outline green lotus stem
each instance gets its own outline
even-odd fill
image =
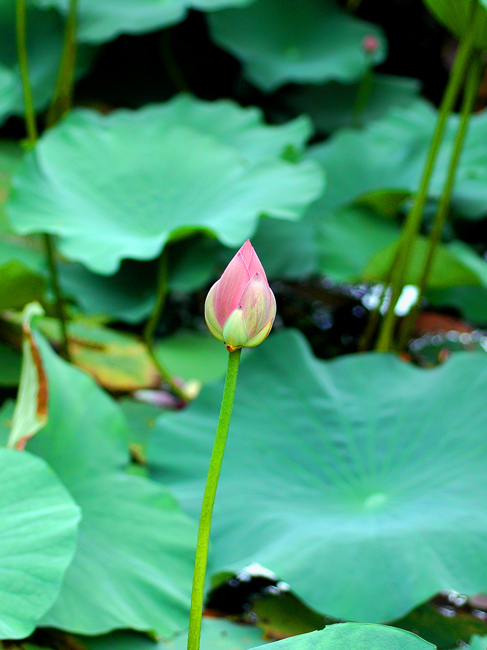
[[[389,282],[386,280],[378,300],[378,304],[369,313],[366,326],[358,342],[358,351],[364,351],[369,350],[372,341],[380,321],[380,309]]]
[[[362,126],[364,112],[366,108],[371,95],[374,77],[374,71],[373,64],[371,61],[360,81],[352,113],[352,119],[351,126],[358,128]]]
[[[58,275],[55,257],[55,244],[52,236],[47,233],[43,233],[42,237],[49,270],[51,287],[55,297],[55,303],[56,317],[59,323],[61,330],[61,347],[60,351],[63,358],[68,361],[72,362],[69,346],[69,342],[67,330],[67,316],[65,308],[65,303],[60,290]]]
[[[474,26],[483,8],[475,1],[469,27],[461,40],[443,99],[441,104],[437,121],[429,149],[419,188],[410,211],[407,216],[399,244],[397,259],[391,274],[392,295],[389,306],[383,321],[376,346],[376,351],[387,351],[391,349],[396,320],[395,307],[404,287],[404,281],[408,268],[411,252],[422,221],[423,211],[428,195],[429,185],[445,130],[447,120],[454,107],[457,98],[463,85],[466,71],[474,45],[475,31]]]
[[[24,100],[24,113],[27,135],[27,139],[29,147],[35,146],[38,136],[32,90],[30,83],[28,65],[27,41],[26,26],[26,5],[25,0],[16,0],[16,35],[19,64]]]
[[[482,68],[482,63],[478,55],[472,58],[468,71],[461,111],[461,120],[455,137],[446,180],[435,216],[431,232],[429,236],[429,245],[419,285],[419,291],[418,300],[404,319],[400,329],[399,342],[400,349],[404,347],[408,340],[415,322],[419,306],[419,300],[426,290],[437,248],[441,240],[444,225],[449,208],[454,185],[456,172],[468,129],[470,119],[481,82]]]
[[[161,50],[166,70],[171,81],[178,92],[191,92],[189,85],[182,72],[178,64],[173,50],[171,34],[170,28],[166,28],[161,35]]]
[[[37,143],[38,135],[33,95],[29,77],[26,24],[26,5],[25,0],[16,0],[16,34],[19,63],[24,99],[24,112],[27,136],[27,143],[29,148],[33,148]],[[54,294],[57,317],[59,321],[62,335],[61,352],[65,359],[71,361],[66,323],[67,321],[64,304],[59,285],[59,281],[55,259],[56,255],[54,242],[50,234],[44,233],[43,242],[46,260],[49,270],[51,288]]]
[[[229,352],[227,372],[224,388],[219,419],[204,493],[199,525],[193,581],[187,650],[199,650],[202,618],[205,580],[211,524],[213,509],[232,411],[236,387],[241,349]]]
[[[167,254],[165,250],[161,255],[159,262],[156,293],[156,302],[151,315],[145,326],[143,333],[143,337],[148,353],[157,369],[163,381],[167,383],[173,393],[182,400],[187,401],[188,397],[180,387],[175,383],[167,369],[163,365],[155,351],[154,346],[154,336],[156,328],[159,322],[166,302],[168,286],[168,269]]]
[[[347,0],[346,9],[349,13],[354,14],[358,9],[360,5],[362,0]]]
[[[47,127],[49,128],[55,125],[70,109],[72,105],[77,48],[76,39],[77,15],[77,0],[70,0],[69,5],[68,15],[65,27],[61,60],[53,96],[48,112],[47,119]]]

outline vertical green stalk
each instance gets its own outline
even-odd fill
[[[406,219],[399,246],[397,260],[391,273],[392,294],[389,306],[383,321],[376,347],[376,351],[386,351],[392,349],[392,342],[396,320],[395,307],[402,291],[412,249],[422,221],[424,207],[427,199],[429,183],[432,175],[448,118],[453,109],[457,98],[464,82],[465,74],[474,45],[475,30],[473,28],[480,12],[484,9],[475,1],[469,27],[460,43],[440,109],[419,188],[410,211]]]
[[[77,48],[76,39],[77,17],[77,0],[70,0],[69,5],[68,15],[65,27],[61,60],[53,96],[47,117],[47,127],[49,128],[55,125],[70,109],[72,105]]]
[[[36,144],[38,137],[35,112],[31,87],[29,78],[28,63],[27,45],[26,22],[26,7],[25,0],[16,0],[16,35],[20,74],[21,75],[24,101],[24,111],[27,135],[28,146],[32,148]]]
[[[212,514],[231,416],[236,388],[241,349],[229,353],[227,372],[223,394],[219,419],[204,493],[199,525],[192,593],[187,650],[199,650],[203,607],[204,589]]]
[[[347,0],[346,8],[349,13],[354,14],[358,9],[360,5],[362,0]]]
[[[47,233],[43,233],[42,238],[43,238],[44,248],[49,270],[51,287],[55,298],[55,303],[56,317],[59,323],[61,330],[61,354],[65,360],[72,362],[69,346],[69,342],[67,330],[67,317],[64,300],[61,293],[56,265],[55,252],[55,244],[52,236]]]
[[[353,108],[351,126],[358,128],[362,126],[363,119],[363,115],[369,101],[372,89],[374,77],[374,71],[372,57],[370,55],[370,62],[365,72],[360,81]]]
[[[156,354],[153,341],[156,328],[160,320],[166,302],[168,286],[168,264],[166,250],[161,255],[159,262],[156,292],[156,302],[151,315],[145,326],[143,333],[143,337],[148,353],[157,369],[161,377],[170,387],[173,393],[186,402],[188,398],[180,387],[175,383],[170,374],[163,365]]]
[[[166,28],[162,33],[161,38],[161,51],[166,70],[171,81],[178,92],[190,92],[190,88],[178,64],[173,50],[171,33],[170,28]]]
[[[482,72],[482,63],[479,55],[475,55],[470,62],[461,110],[461,120],[455,137],[446,180],[435,216],[431,232],[429,236],[429,245],[419,285],[419,291],[418,300],[403,321],[400,329],[399,342],[400,349],[405,346],[410,336],[418,312],[419,300],[426,290],[437,248],[439,243],[450,204],[459,160],[466,137],[470,119],[480,85]]]
[[[16,34],[19,65],[22,82],[24,101],[24,110],[28,147],[33,149],[38,139],[38,133],[36,123],[36,118],[31,85],[29,77],[27,45],[26,14],[26,5],[25,0],[16,0]],[[55,298],[57,317],[60,323],[62,336],[61,351],[64,357],[70,362],[69,344],[67,335],[66,318],[63,298],[60,291],[59,282],[55,260],[55,248],[53,238],[46,232],[43,236],[44,249],[49,270],[51,287]]]

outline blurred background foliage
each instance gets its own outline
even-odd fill
[[[487,604],[476,592],[487,592],[485,487],[484,356],[487,346],[487,76],[480,70],[469,121],[433,263],[411,325],[394,346],[411,365],[372,353],[324,363],[318,361],[374,348],[379,305],[403,240],[401,233],[415,202],[454,61],[469,33],[469,13],[478,0],[227,0],[27,0],[25,22],[19,16],[20,0],[0,0],[0,432],[7,442],[21,373],[23,307],[38,300],[46,313],[35,320],[22,375],[31,374],[30,394],[19,391],[18,403],[36,402],[41,384],[49,393],[48,423],[21,454],[0,450],[0,637],[5,648],[119,649],[184,648],[198,507],[221,386],[227,358],[224,347],[207,333],[202,313],[206,293],[242,242],[251,237],[279,302],[275,331],[261,352],[244,354],[236,433],[225,464],[221,503],[216,512],[212,584],[201,649],[242,650],[345,620],[392,624],[426,639],[372,629],[377,643],[398,643],[400,648],[485,648]],[[445,128],[403,283],[409,286],[396,310],[403,317],[417,296],[462,119],[459,98],[445,117]],[[487,11],[482,0],[472,39],[477,62],[485,63]],[[26,102],[20,24],[26,26],[25,49],[34,114]],[[357,626],[356,650],[371,644]],[[242,570],[256,561],[273,570]],[[39,538],[40,556],[24,541]],[[453,359],[428,374],[414,366],[434,368],[453,355]],[[410,413],[421,413],[421,424],[407,421]]]

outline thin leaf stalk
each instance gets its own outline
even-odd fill
[[[241,349],[229,352],[228,363],[219,419],[204,493],[199,524],[192,592],[187,650],[199,650],[200,642],[204,595],[204,590],[211,525],[212,515],[221,468],[230,422],[236,388]]]
[[[389,278],[386,278],[384,282],[382,290],[378,298],[378,304],[370,312],[368,316],[366,326],[358,342],[358,351],[362,352],[369,349],[380,321],[381,309],[384,299],[387,294],[387,290],[389,285]]]
[[[360,128],[363,124],[363,116],[371,95],[374,78],[374,69],[372,56],[368,56],[369,61],[366,69],[360,80],[352,112],[351,127]]]
[[[164,64],[169,77],[175,88],[179,92],[190,92],[191,90],[187,81],[180,67],[179,66],[174,53],[172,35],[169,27],[162,32],[161,39],[161,50]]]
[[[169,385],[172,392],[178,397],[184,401],[188,400],[187,396],[181,388],[176,384],[168,371],[164,366],[156,353],[154,346],[154,335],[158,324],[161,318],[167,298],[168,288],[168,263],[166,250],[162,252],[159,260],[156,291],[156,301],[150,317],[145,326],[143,333],[143,339],[145,343],[147,351],[157,369],[162,380]]]
[[[387,351],[391,349],[396,321],[395,307],[404,287],[406,274],[415,240],[421,225],[424,208],[428,195],[429,184],[433,173],[448,118],[453,110],[456,101],[464,83],[466,70],[474,47],[475,30],[473,28],[479,12],[484,10],[475,2],[473,9],[469,28],[460,42],[454,63],[439,111],[438,117],[430,145],[419,188],[410,211],[406,218],[399,245],[397,258],[394,263],[391,274],[392,296],[380,330],[376,346],[376,351]]]
[[[24,102],[24,115],[26,127],[28,148],[32,148],[37,144],[38,134],[32,88],[30,82],[28,62],[27,39],[27,21],[25,0],[16,0],[16,36],[19,65],[22,83]],[[49,271],[50,283],[54,295],[56,312],[60,325],[62,337],[61,352],[66,360],[71,361],[67,331],[67,320],[64,303],[60,289],[58,274],[55,259],[56,255],[54,241],[50,234],[44,233],[43,238],[44,251]]]
[[[28,61],[27,40],[27,28],[26,5],[25,0],[16,0],[16,35],[17,47],[24,102],[24,117],[26,126],[27,138],[28,147],[34,147],[38,138],[38,134],[32,90],[29,75]]]
[[[67,361],[72,362],[69,345],[69,341],[67,329],[67,316],[65,308],[65,303],[60,289],[56,261],[55,243],[52,236],[47,233],[43,233],[42,238],[47,262],[49,270],[51,287],[55,297],[55,309],[56,317],[59,323],[61,331],[61,354]]]
[[[472,58],[469,66],[462,104],[460,123],[456,133],[446,179],[435,216],[429,238],[429,244],[419,284],[418,300],[404,319],[400,328],[399,343],[400,349],[404,348],[411,334],[418,311],[420,298],[426,290],[447,215],[450,205],[459,161],[466,137],[470,120],[480,86],[483,66],[479,55],[475,54]]]
[[[70,0],[68,14],[64,32],[62,54],[53,96],[47,115],[47,127],[49,128],[55,125],[72,107],[74,87],[74,80],[77,51],[76,33],[77,25],[77,0]]]

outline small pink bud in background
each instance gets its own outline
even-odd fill
[[[214,336],[225,343],[228,350],[233,351],[242,347],[254,347],[263,342],[271,330],[276,312],[275,296],[269,286],[264,269],[249,240],[247,240],[230,262],[219,280],[211,288],[205,301],[205,317],[207,325]]]
[[[362,43],[362,47],[366,54],[374,54],[378,49],[380,44],[379,40],[376,36],[372,35],[368,35],[363,39]]]

